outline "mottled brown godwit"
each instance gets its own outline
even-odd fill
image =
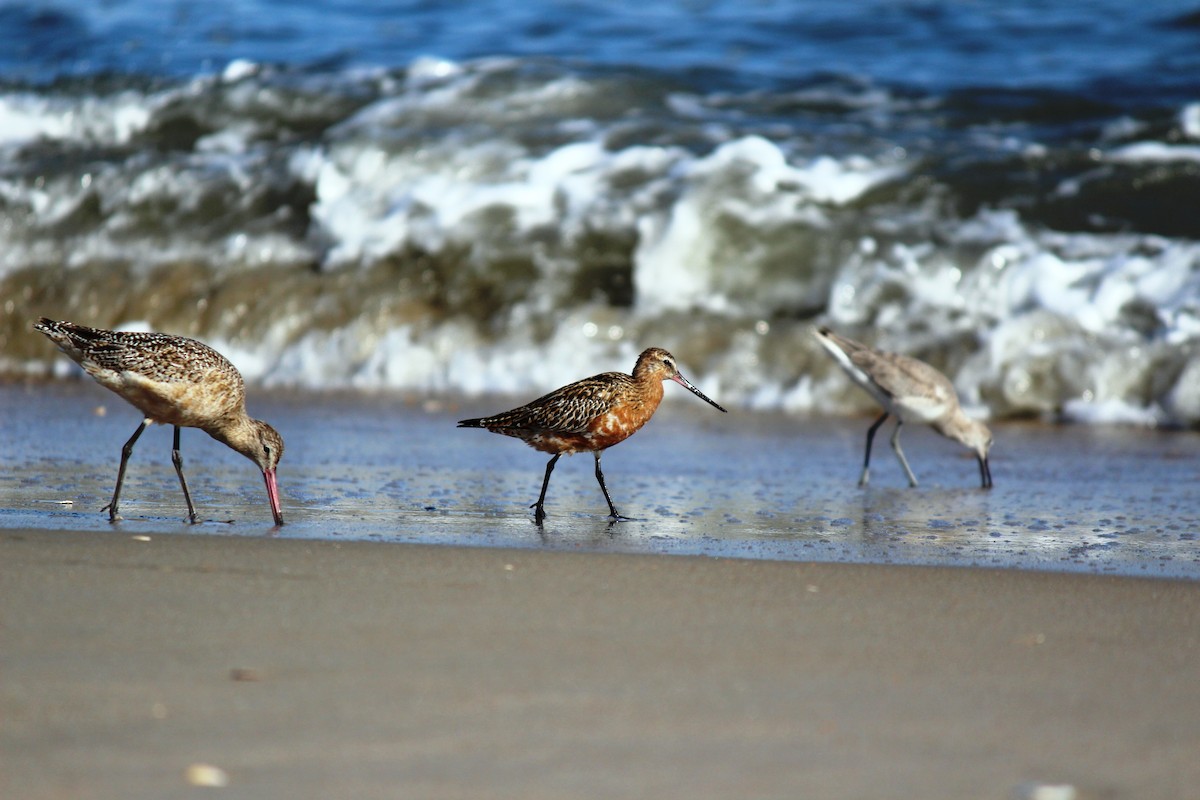
[[[602,373],[565,386],[521,407],[489,417],[459,421],[458,427],[482,428],[521,439],[537,450],[553,454],[547,465],[539,499],[530,507],[535,509],[535,518],[539,523],[545,518],[544,503],[551,472],[562,453],[593,452],[595,459],[595,474],[609,507],[612,519],[621,519],[607,490],[601,467],[601,455],[604,450],[630,437],[650,419],[662,400],[664,380],[672,380],[721,411],[726,410],[706,396],[681,374],[672,355],[661,348],[649,348],[639,355],[632,375],[616,372]]]
[[[282,437],[269,425],[246,415],[243,377],[227,359],[208,346],[192,339],[159,333],[116,332],[42,318],[34,325],[99,383],[119,395],[141,411],[145,419],[123,447],[115,490],[107,508],[111,521],[119,521],[118,503],[127,465],[135,443],[150,423],[174,425],[172,459],[184,494],[190,521],[194,524],[198,519],[183,472],[180,450],[180,428],[196,427],[250,459],[262,470],[275,524],[283,524],[275,472],[283,451]]]
[[[868,429],[863,468],[859,483],[865,486],[869,480],[869,462],[874,435],[889,415],[895,415],[898,420],[890,442],[913,488],[918,484],[900,446],[899,437],[902,424],[908,421],[926,423],[943,436],[957,441],[975,452],[979,465],[982,488],[991,488],[993,484],[988,459],[989,450],[993,442],[992,434],[985,425],[966,416],[951,382],[940,372],[924,362],[899,354],[881,351],[838,335],[827,328],[820,328],[815,336],[850,377],[877,400],[886,410]]]

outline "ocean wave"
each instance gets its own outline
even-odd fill
[[[1049,112],[1040,91],[1007,105],[1009,117],[997,124],[991,100],[897,90],[860,80],[821,76],[784,92],[698,92],[675,79],[641,71],[582,70],[543,60],[499,58],[462,62],[425,58],[399,70],[307,71],[237,61],[214,75],[98,88],[92,81],[0,93],[0,206],[0,368],[15,374],[60,369],[60,362],[27,327],[42,313],[104,326],[140,324],[204,338],[227,352],[250,379],[272,385],[377,388],[446,393],[535,393],[603,369],[629,369],[640,348],[653,344],[673,350],[705,391],[742,408],[831,413],[870,407],[813,343],[809,329],[819,323],[927,359],[953,376],[966,404],[986,415],[1185,425],[1200,423],[1200,246],[1186,200],[1195,185],[1196,104],[1118,112],[1091,102]]]

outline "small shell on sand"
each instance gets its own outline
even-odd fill
[[[190,786],[220,788],[228,786],[229,781],[228,775],[223,769],[210,764],[196,763],[188,766],[185,772],[185,779]]]

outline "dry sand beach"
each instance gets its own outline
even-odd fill
[[[1003,798],[1027,796],[1033,783],[1075,787],[1077,798],[1186,798],[1200,786],[1200,681],[1196,680],[1200,586],[1189,582],[984,570],[829,564],[166,535],[143,541],[124,533],[6,531],[1,534],[4,796],[16,798],[167,798],[193,796],[184,774],[190,765],[212,764],[228,778],[224,796],[252,798],[631,798],[660,797]]]
[[[659,797],[1004,798],[1187,798],[1200,786],[1200,569],[1197,565],[1194,434],[1128,429],[998,425],[993,492],[981,492],[972,456],[928,432],[908,432],[905,451],[923,486],[910,491],[890,452],[880,448],[870,490],[855,487],[866,420],[809,420],[733,413],[722,427],[686,403],[667,403],[644,431],[605,457],[609,488],[634,520],[609,526],[588,458],[564,460],[555,473],[543,529],[528,518],[545,459],[516,443],[455,430],[452,421],[495,404],[407,403],[397,396],[255,394],[250,411],[277,424],[289,444],[278,474],[288,525],[273,531],[259,474],[245,459],[194,431],[182,441],[188,474],[204,524],[188,527],[169,458],[170,430],[148,430],[130,466],[121,524],[111,527],[103,514],[120,446],[139,420],[99,387],[69,382],[3,386],[0,428],[8,468],[0,478],[0,743],[0,795],[17,798],[172,798],[198,792],[189,781],[223,781],[228,797],[585,798]]]

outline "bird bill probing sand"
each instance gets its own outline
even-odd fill
[[[901,426],[906,422],[927,423],[942,435],[958,442],[972,450],[978,460],[982,488],[993,488],[988,455],[994,439],[990,430],[982,423],[968,417],[961,409],[957,395],[949,379],[933,367],[914,358],[872,348],[822,327],[815,332],[816,337],[852,380],[874,397],[885,408],[884,413],[868,428],[863,466],[859,484],[865,487],[869,480],[869,462],[874,435],[889,415],[895,415],[898,421],[890,441],[911,486],[916,487],[918,482],[909,466],[899,442]]]
[[[283,439],[268,423],[247,416],[242,375],[227,359],[208,346],[188,338],[159,333],[110,331],[42,318],[34,325],[101,385],[124,398],[144,415],[144,420],[123,447],[116,485],[108,510],[111,522],[121,520],[118,506],[127,464],[135,444],[149,423],[174,425],[172,460],[187,504],[189,521],[194,524],[199,520],[183,473],[180,449],[181,427],[196,427],[253,461],[262,471],[275,525],[283,525],[275,471],[283,452]]]
[[[480,428],[521,439],[537,450],[553,454],[547,465],[539,499],[529,507],[535,509],[535,519],[539,524],[545,518],[544,503],[551,474],[560,455],[591,451],[595,458],[595,475],[607,502],[612,520],[622,519],[609,495],[601,467],[601,455],[604,450],[630,437],[650,419],[662,400],[665,380],[674,381],[722,412],[727,411],[705,395],[680,373],[674,357],[662,348],[649,348],[640,354],[631,375],[618,372],[607,372],[569,384],[523,406],[493,416],[459,421],[458,427]]]

